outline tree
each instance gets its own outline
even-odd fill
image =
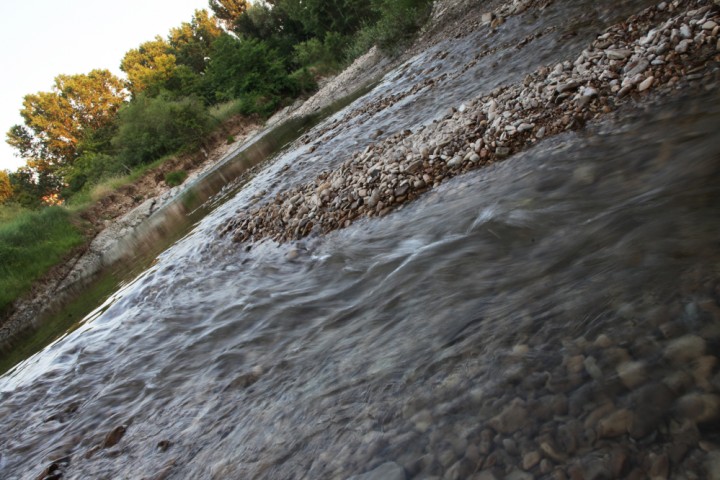
[[[209,6],[216,16],[227,28],[231,28],[234,24],[248,8],[248,0],[209,0]]]
[[[15,125],[7,133],[7,143],[17,149],[22,157],[33,159],[39,165],[52,170],[56,167],[71,163],[77,155],[78,145],[87,133],[105,128],[114,120],[116,114],[126,97],[123,82],[106,70],[93,70],[89,74],[67,75],[60,75],[55,78],[53,89],[49,92],[40,92],[25,96],[21,112],[25,125]]]
[[[239,40],[229,35],[225,34],[216,41],[210,63],[206,75],[206,81],[212,93],[214,101],[221,101],[252,96],[261,98],[268,108],[273,108],[268,104],[275,102],[280,94],[287,92],[290,86],[290,81],[282,59],[279,54],[265,43],[254,39]]]
[[[195,10],[191,23],[183,22],[180,27],[172,28],[168,36],[170,51],[176,58],[177,64],[189,67],[196,73],[201,73],[205,70],[207,61],[209,57],[213,42],[221,35],[222,31],[218,25],[215,18],[210,16],[207,10]]]
[[[315,37],[323,38],[329,32],[334,32],[343,35],[349,35],[354,33],[366,22],[376,20],[371,1],[366,0],[274,0],[275,8],[285,11],[290,19],[300,22],[306,32]]]
[[[143,43],[136,49],[132,49],[126,53],[121,62],[120,69],[127,74],[129,83],[128,87],[134,96],[152,87],[157,87],[165,82],[173,76],[177,61],[176,57],[171,51],[169,43],[157,35],[154,40]]]
[[[183,148],[191,148],[200,144],[210,128],[210,120],[204,105],[198,98],[190,97],[175,99],[164,93],[152,98],[143,93],[121,109],[118,121],[119,125],[118,132],[111,142],[117,151],[118,159],[126,165],[133,166],[154,161],[164,155],[173,153]]]
[[[57,193],[61,187],[61,184],[55,175],[48,169],[30,160],[27,166],[18,168],[16,171],[8,173],[8,178],[12,191],[12,200],[27,208],[40,208],[43,204],[43,198]]]
[[[0,204],[4,203],[10,199],[13,195],[13,189],[9,177],[8,173],[5,169],[0,172]]]

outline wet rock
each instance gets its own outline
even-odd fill
[[[505,480],[534,480],[535,476],[532,474],[518,469],[514,469],[509,473],[505,476]]]
[[[528,412],[523,401],[516,397],[502,412],[489,420],[488,425],[498,432],[505,433],[513,433],[525,426],[528,416]]]
[[[612,438],[625,434],[631,426],[634,419],[634,414],[630,410],[624,409],[619,409],[609,415],[598,422],[597,431],[600,438]]]
[[[704,355],[706,347],[706,341],[701,337],[693,334],[689,334],[670,342],[666,347],[664,351],[664,355],[667,359],[676,364],[683,365],[694,360],[700,356]]]
[[[529,470],[539,463],[541,459],[541,454],[537,451],[533,451],[525,454],[522,459],[522,468],[525,470]]]
[[[157,449],[163,452],[167,451],[171,446],[172,444],[169,440],[165,439],[160,441],[159,441],[157,445]]]
[[[617,366],[616,372],[622,384],[630,390],[633,390],[644,382],[647,376],[644,362],[640,361],[626,361]]]
[[[633,438],[638,439],[645,437],[655,430],[671,412],[675,398],[675,394],[663,383],[653,382],[638,388],[630,394],[629,399],[632,405],[635,416],[629,432]]]
[[[463,480],[468,478],[472,474],[475,469],[475,464],[466,459],[461,459],[455,463],[447,470],[443,476],[443,480]]]
[[[505,158],[509,156],[510,154],[510,148],[508,147],[502,146],[496,148],[495,153],[498,158]]]
[[[717,357],[710,355],[706,355],[695,360],[693,371],[693,376],[696,384],[701,388],[707,390],[712,389],[711,380],[717,363]]]
[[[630,464],[630,456],[627,450],[623,446],[618,446],[611,452],[609,465],[611,474],[612,474],[613,478],[620,478],[628,471]]]
[[[689,39],[685,39],[681,41],[680,41],[676,47],[675,48],[675,52],[682,54],[687,53],[688,50],[690,46],[693,42]]]
[[[472,476],[470,480],[500,480],[504,476],[499,476],[495,474],[495,472],[491,469],[486,469]]]
[[[714,421],[720,419],[720,396],[714,394],[700,393],[690,393],[680,398],[677,403],[677,412],[682,418],[686,418],[698,423],[705,423]]]
[[[654,480],[667,479],[669,472],[669,460],[666,454],[657,454],[651,453],[649,458],[651,466],[649,471],[649,475],[650,479]]]
[[[596,380],[601,380],[603,376],[602,371],[598,365],[596,359],[591,356],[584,359],[583,364],[584,368],[591,377]]]
[[[100,448],[109,448],[117,444],[122,439],[125,434],[127,430],[127,426],[123,425],[115,427],[111,432],[109,432],[106,436]]]
[[[545,455],[554,461],[558,463],[563,463],[567,461],[567,455],[564,453],[559,451],[553,443],[549,440],[545,440],[540,443],[540,449],[543,453]]]
[[[556,92],[559,93],[563,93],[576,90],[579,86],[579,82],[573,80],[573,81],[568,82],[561,84],[559,84],[556,88]]]

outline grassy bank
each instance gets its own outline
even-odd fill
[[[83,235],[75,224],[71,213],[62,207],[50,207],[37,211],[26,210],[21,208],[0,206],[0,313],[4,313],[15,299],[28,291],[33,283],[67,255],[71,250],[84,242]]]

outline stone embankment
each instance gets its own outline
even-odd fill
[[[629,102],[640,102],[679,91],[717,86],[720,51],[720,8],[707,0],[697,2],[676,0],[651,7],[606,30],[576,58],[543,67],[527,75],[523,82],[497,88],[488,95],[472,99],[452,109],[444,119],[414,131],[406,130],[353,154],[336,169],[322,173],[314,181],[282,192],[265,203],[242,212],[222,230],[239,242],[257,241],[267,238],[280,242],[299,239],[313,233],[325,233],[348,226],[362,217],[382,216],[456,175],[496,162],[531,146],[544,137],[579,128]],[[380,100],[351,115],[359,115],[373,109],[379,109],[443,80],[442,76],[429,79],[390,99]],[[484,14],[485,28],[498,28],[506,17],[520,8],[504,5],[493,13]],[[520,2],[523,12],[533,2]]]

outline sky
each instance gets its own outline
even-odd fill
[[[0,8],[0,63],[3,72],[0,77],[0,170],[14,170],[25,162],[14,156],[14,150],[5,143],[5,134],[13,125],[23,123],[19,113],[25,95],[42,91],[50,91],[55,77],[60,74],[87,73],[94,69],[108,69],[120,77],[119,64],[125,53],[158,35],[165,37],[171,28],[190,21],[196,9],[208,8],[208,0],[125,0],[121,2],[102,0],[25,0],[4,3]]]

